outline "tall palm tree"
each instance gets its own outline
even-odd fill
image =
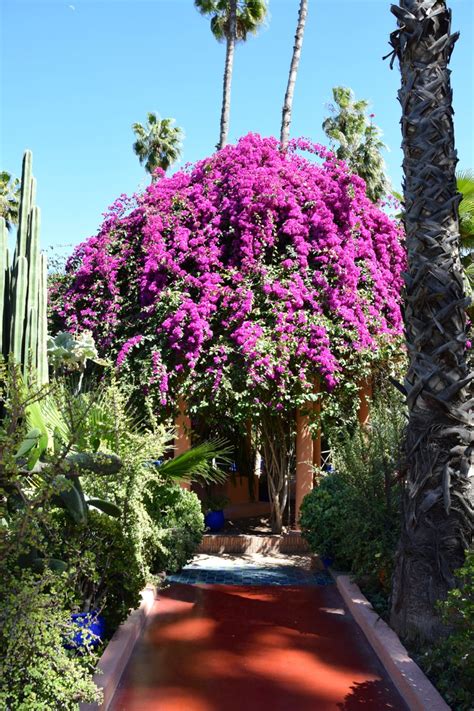
[[[226,53],[223,86],[223,95],[220,124],[220,135],[217,149],[223,148],[227,142],[229,129],[231,90],[235,46],[237,42],[244,42],[249,34],[256,34],[266,17],[267,13],[267,0],[195,0],[195,6],[202,15],[211,15],[211,30],[215,38],[220,42],[226,42]]]
[[[466,337],[466,305],[459,251],[459,230],[458,207],[460,198],[456,184],[452,96],[448,64],[457,35],[451,35],[451,15],[444,0],[400,0],[399,6],[391,6],[400,28],[391,35],[394,59],[399,58],[401,74],[402,135],[406,240],[408,261],[405,292],[405,323],[409,362],[405,383],[409,413],[405,449],[405,472],[404,517],[393,583],[391,621],[396,630],[407,639],[435,640],[443,631],[435,604],[455,584],[454,571],[461,566],[472,539],[474,521],[473,490],[470,482],[474,461],[474,419],[472,393],[472,379],[467,360]]]
[[[19,212],[20,184],[19,179],[13,177],[6,171],[0,171],[0,217],[4,218],[6,223],[7,229],[11,230],[14,225],[18,224]]]
[[[322,126],[338,158],[345,161],[352,172],[363,178],[366,184],[366,194],[374,203],[387,194],[390,188],[389,182],[386,176],[386,168],[382,154],[382,150],[386,147],[381,139],[381,131],[373,122],[374,114],[367,115],[369,102],[365,100],[355,100],[354,92],[349,87],[335,86],[333,91],[334,104],[329,106],[331,115],[324,120]]]
[[[308,7],[308,0],[300,0],[299,10],[296,33],[287,86],[282,112],[282,120],[280,137],[280,141],[282,150],[286,149],[288,143],[292,116],[292,109],[296,79],[300,60]]]
[[[161,119],[156,113],[150,112],[147,115],[147,123],[145,127],[139,123],[134,123],[132,127],[137,139],[133,145],[134,150],[139,159],[141,164],[145,163],[145,170],[152,175],[152,180],[156,179],[154,172],[158,167],[166,171],[181,156],[184,134],[181,128],[173,125],[176,121],[172,118]]]

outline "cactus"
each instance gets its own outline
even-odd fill
[[[4,331],[7,327],[5,308],[9,285],[9,263],[8,244],[7,240],[8,236],[5,219],[0,216],[0,355],[3,351],[4,338]]]
[[[0,352],[6,358],[11,354],[16,362],[21,363],[25,377],[31,364],[37,380],[40,385],[48,383],[47,340],[47,266],[46,257],[40,253],[39,245],[40,229],[40,209],[35,205],[36,189],[36,181],[32,174],[32,151],[26,151],[23,160],[18,226],[16,246],[11,265],[9,261],[5,221],[0,218]]]

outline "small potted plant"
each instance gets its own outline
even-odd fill
[[[210,531],[214,533],[219,531],[223,528],[225,521],[223,508],[224,509],[230,501],[226,497],[220,496],[210,496],[203,502],[204,518],[206,527],[210,529]]]

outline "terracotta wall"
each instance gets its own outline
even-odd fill
[[[252,501],[249,490],[249,486],[248,477],[235,475],[227,480],[225,486],[225,493],[231,504],[247,503]],[[258,501],[258,491],[256,492],[256,498]]]

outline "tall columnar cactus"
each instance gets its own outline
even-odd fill
[[[47,263],[45,255],[41,254],[39,246],[40,228],[40,209],[35,205],[36,181],[32,174],[32,152],[26,150],[23,161],[18,228],[16,247],[11,264],[9,257],[7,241],[7,231],[4,219],[0,217],[0,351],[6,359],[11,353],[15,361],[21,364],[26,375],[31,363],[39,385],[48,382],[47,345]]]

